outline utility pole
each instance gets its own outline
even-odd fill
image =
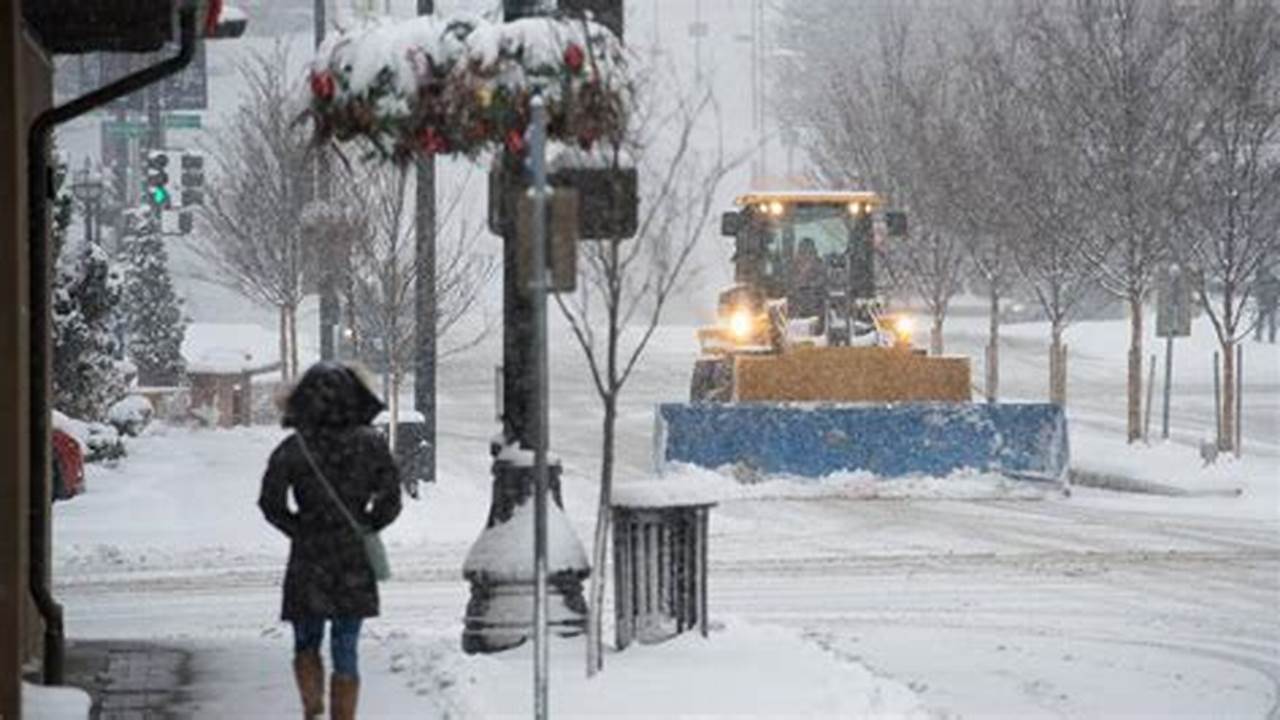
[[[536,550],[536,537],[492,532],[499,526],[524,516],[522,509],[533,511],[534,524],[563,508],[559,492],[561,465],[546,454],[548,432],[545,359],[536,349],[543,346],[538,299],[521,270],[523,241],[518,206],[532,184],[527,176],[526,153],[506,152],[496,158],[489,176],[489,215],[491,231],[503,237],[503,356],[501,386],[502,432],[491,444],[493,482],[489,517],[484,531],[473,548],[483,559]],[[545,624],[551,632],[565,637],[583,632],[587,610],[581,582],[590,574],[590,567],[558,564],[547,572],[513,573],[469,560],[463,571],[472,588],[465,613],[462,647],[466,653],[495,652],[519,645],[539,634],[536,628]],[[558,9],[571,17],[588,11],[621,40],[623,23],[622,0],[559,0]],[[605,230],[579,225],[580,238],[601,237],[634,236],[634,223],[615,231],[622,220],[635,220],[635,171],[631,168],[625,187],[626,212],[604,213]],[[605,202],[615,202],[612,192],[621,183],[607,171],[580,169],[584,179],[552,173],[550,185],[562,183],[584,194],[594,193]],[[545,0],[504,0],[504,22],[547,15],[550,11]],[[578,538],[571,537],[575,548],[568,550],[559,542],[559,551],[586,558]],[[546,272],[530,257],[532,276]],[[529,218],[530,231],[545,231],[542,225]],[[533,601],[545,587],[545,601]],[[534,686],[545,685],[545,676],[540,676]],[[535,130],[534,137],[546,137]]]
[[[322,360],[333,360],[336,356],[336,329],[340,319],[340,305],[337,293],[338,266],[346,265],[335,258],[326,257],[321,260],[325,268],[320,274],[319,281],[320,304],[319,311],[320,335],[320,356]],[[327,153],[321,148],[316,154],[315,177],[315,199],[320,202],[327,202],[330,198],[330,176]],[[318,49],[325,37],[326,15],[326,0],[314,0],[314,42]],[[330,252],[336,252],[338,248],[325,248]]]
[[[416,274],[415,284],[417,352],[414,385],[415,408],[422,416],[421,436],[418,443],[419,451],[412,456],[417,459],[416,470],[418,478],[427,482],[435,481],[436,453],[436,367],[437,345],[436,264],[436,196],[434,155],[418,158],[416,180]],[[417,0],[417,12],[420,16],[433,14],[435,0]]]
[[[534,698],[535,718],[542,720],[548,719],[548,668],[549,656],[547,626],[547,493],[548,489],[547,442],[549,411],[547,348],[546,294],[548,289],[546,263],[546,202],[548,192],[546,166],[546,108],[542,96],[536,96],[531,100],[532,118],[531,158],[533,178],[533,210],[532,287],[535,335],[534,342],[536,389],[535,403],[538,419],[534,440],[535,464],[535,509],[534,556],[535,578],[534,621],[535,660],[534,665]]]

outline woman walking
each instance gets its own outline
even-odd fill
[[[333,673],[330,678],[330,717],[334,720],[354,719],[358,695],[357,643],[363,619],[379,615],[379,599],[375,574],[353,520],[366,530],[377,532],[391,523],[401,511],[400,487],[394,462],[384,438],[368,424],[385,407],[353,369],[336,363],[322,362],[310,367],[286,400],[283,425],[296,430],[275,448],[263,477],[259,505],[267,520],[292,540],[283,588],[282,619],[292,622],[295,636],[294,671],[306,718],[319,718],[324,712],[325,683],[320,648],[328,622]],[[288,504],[289,490],[294,498],[294,510]]]

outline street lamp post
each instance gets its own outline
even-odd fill
[[[492,495],[487,527],[470,551],[463,571],[471,586],[462,640],[466,652],[495,652],[518,645],[535,636],[535,627],[545,623],[555,635],[580,634],[585,628],[586,603],[581,586],[590,571],[582,544],[571,534],[546,548],[545,582],[538,583],[534,566],[504,560],[532,553],[537,515],[551,525],[560,511],[560,464],[546,453],[548,428],[545,407],[545,368],[540,372],[536,294],[522,286],[520,233],[517,221],[519,198],[531,188],[521,157],[507,155],[497,159],[490,173],[490,227],[503,237],[503,297],[502,432],[492,445]],[[621,38],[622,0],[560,0],[560,10],[573,14],[589,12]],[[504,21],[548,15],[548,7],[540,0],[504,0]],[[601,180],[577,182],[557,176],[549,184],[569,184],[580,191],[609,192],[616,182]],[[527,540],[503,529],[517,518],[532,520]],[[630,177],[626,217],[634,221],[634,169]],[[537,585],[546,587],[547,599],[539,604],[538,623],[533,621]],[[546,514],[531,511],[547,499]],[[634,227],[609,236],[630,237]],[[582,239],[592,236],[589,228],[583,228]],[[537,684],[545,689],[545,678]]]
[[[85,242],[89,244],[101,239],[97,226],[98,207],[104,192],[104,184],[100,172],[92,166],[90,160],[86,157],[82,168],[76,172],[74,179],[71,185],[71,192],[74,198],[81,203],[84,212]]]

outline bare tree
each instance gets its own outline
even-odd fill
[[[953,197],[963,179],[954,136],[958,129],[954,59],[942,35],[932,35],[922,48],[915,45],[910,14],[889,15],[879,27],[878,57],[860,57],[841,46],[819,43],[797,49],[803,66],[823,69],[797,84],[795,113],[807,115],[806,127],[816,176],[822,183],[837,187],[862,187],[880,192],[911,215],[910,235],[883,248],[888,279],[897,291],[910,293],[922,299],[932,319],[929,347],[935,355],[944,352],[943,326],[951,300],[959,290],[967,254]]]
[[[399,415],[399,391],[408,368],[413,366],[416,349],[416,311],[415,292],[419,263],[415,243],[413,167],[378,164],[352,167],[325,216],[325,224],[346,230],[345,246],[350,265],[346,284],[349,308],[360,345],[384,374],[384,393],[389,403],[393,439]],[[465,182],[458,184],[439,214],[441,228],[436,255],[437,338],[451,341],[440,346],[439,357],[446,358],[479,343],[494,326],[488,313],[479,312],[480,322],[462,333],[461,322],[479,310],[480,299],[497,266],[493,257],[475,252],[480,226],[471,227],[454,212],[469,189]]]
[[[1089,231],[1087,205],[1079,180],[1085,171],[1073,144],[1056,129],[1050,104],[1041,102],[1053,77],[1039,73],[1027,57],[1028,46],[1019,40],[1021,34],[1015,30],[1005,33],[980,33],[965,59],[976,130],[971,143],[991,163],[981,185],[987,201],[978,203],[983,212],[982,221],[992,234],[1007,239],[1001,246],[1050,324],[1049,398],[1058,405],[1066,402],[1066,354],[1062,336],[1083,301],[1096,286],[1097,266],[1089,259],[1082,236]]]
[[[1202,104],[1192,141],[1198,162],[1182,214],[1182,241],[1173,248],[1182,265],[1199,270],[1199,295],[1221,347],[1224,388],[1221,407],[1222,433],[1218,440],[1221,449],[1232,449],[1235,436],[1235,358],[1238,342],[1252,329],[1245,310],[1252,293],[1252,283],[1280,247],[1280,13],[1274,3],[1263,0],[1215,0],[1198,10],[1195,20],[1197,31],[1188,38],[1188,61],[1195,94]]]
[[[1011,99],[1010,88],[1005,79],[992,74],[987,67],[993,53],[1009,52],[1011,38],[985,14],[979,24],[968,17],[965,49],[957,55],[959,78],[958,125],[953,146],[960,172],[951,196],[953,211],[967,251],[973,276],[988,294],[988,342],[985,352],[985,372],[984,393],[988,403],[999,399],[1001,302],[1015,287],[1016,267],[1013,257],[1020,231],[1010,214],[1006,193],[1008,186],[998,181],[1006,169],[997,152],[1001,147],[998,135],[991,130],[990,114],[1005,107]]]
[[[253,53],[239,68],[245,95],[228,125],[215,132],[210,154],[217,169],[207,191],[197,249],[213,270],[203,277],[229,288],[252,301],[275,308],[279,314],[279,343],[283,378],[288,381],[298,373],[296,314],[310,279],[313,253],[297,221],[311,195],[309,164],[309,137],[306,129],[293,121],[304,106],[286,48],[278,42],[270,53]]]
[[[648,345],[670,298],[688,271],[691,252],[703,236],[714,209],[716,190],[723,178],[746,157],[727,161],[718,143],[703,145],[718,148],[710,152],[700,151],[693,140],[713,102],[710,93],[702,90],[699,95],[678,97],[670,110],[658,109],[657,101],[639,102],[626,142],[609,150],[613,168],[633,160],[641,176],[653,179],[643,183],[637,236],[582,243],[579,260],[580,290],[572,295],[555,297],[585,357],[603,409],[599,504],[594,536],[588,624],[588,675],[602,668],[602,618],[615,456],[615,436],[619,397]]]
[[[1141,438],[1143,306],[1151,289],[1157,268],[1168,259],[1168,240],[1175,226],[1176,200],[1184,190],[1191,157],[1182,141],[1192,117],[1188,111],[1179,48],[1184,39],[1177,5],[1163,0],[1068,0],[1030,7],[1021,24],[1034,50],[1037,72],[1046,80],[1039,88],[1058,132],[1071,141],[1084,164],[1080,182],[1088,197],[1088,219],[1094,228],[1080,235],[1091,262],[1099,269],[1102,288],[1127,302],[1130,316],[1130,343],[1127,367],[1127,433],[1130,443]]]
[[[962,125],[954,51],[939,34],[927,39],[920,50],[913,52],[912,31],[908,20],[900,19],[887,24],[883,36],[882,69],[890,124],[880,130],[893,147],[892,162],[882,170],[891,180],[886,184],[898,188],[898,201],[912,218],[912,229],[905,241],[887,246],[888,268],[898,287],[910,288],[924,303],[931,316],[930,352],[936,356],[944,352],[943,327],[951,299],[959,292],[968,249],[963,232],[963,217],[955,202],[967,185],[964,169],[966,150],[959,141]]]

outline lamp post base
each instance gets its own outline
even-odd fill
[[[468,653],[491,653],[517,647],[534,635],[533,614],[535,598],[533,554],[533,496],[535,484],[533,467],[498,459],[493,466],[494,483],[487,527],[469,551],[463,572],[471,587],[462,636],[462,649]],[[560,467],[554,463],[548,467],[549,515],[559,516],[559,522],[551,521],[550,535],[547,619],[550,632],[564,638],[584,633],[587,608],[581,583],[590,573],[585,551],[563,517],[560,489]]]

